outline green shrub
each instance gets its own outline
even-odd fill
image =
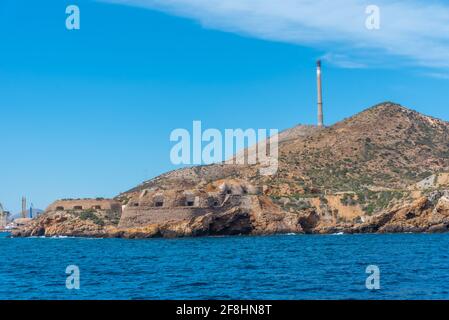
[[[98,225],[102,226],[104,225],[104,221],[95,214],[94,212],[90,211],[84,211],[79,214],[79,218],[82,220],[89,220],[93,222]]]

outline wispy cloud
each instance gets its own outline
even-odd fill
[[[343,54],[328,52],[320,57],[321,60],[328,62],[334,65],[342,68],[351,69],[357,69],[364,68],[368,67],[368,65],[359,61],[354,60],[354,58],[347,55]]]
[[[285,42],[315,47],[327,53],[324,57],[337,65],[344,67],[362,67],[393,58],[394,63],[409,64],[443,70],[444,73],[449,72],[449,2],[434,0],[421,1],[413,0],[403,1],[379,0],[370,1],[362,0],[101,0],[106,2],[143,7],[197,20],[202,26],[268,40]],[[380,8],[380,30],[369,30],[364,26],[367,18],[366,7],[373,4]]]
[[[426,76],[438,79],[449,80],[449,72],[447,73],[432,72],[424,73]]]

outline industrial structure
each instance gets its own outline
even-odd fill
[[[5,211],[1,203],[0,204],[0,229],[5,228],[7,226],[8,222],[9,214],[11,214],[7,211]]]
[[[319,59],[317,62],[317,86],[318,114],[318,127],[323,127],[324,125],[323,109],[322,94],[322,89],[321,70],[321,62]]]
[[[26,197],[22,197],[22,210],[21,215],[22,213],[22,218],[26,218],[27,214],[27,207],[26,202],[27,204]]]

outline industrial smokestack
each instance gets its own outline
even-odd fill
[[[26,197],[22,197],[22,218],[26,218],[27,213],[26,202]]]
[[[318,96],[317,94],[318,100],[318,127],[323,127],[324,123],[323,118],[323,112],[322,93],[321,73],[321,62],[319,59],[317,62],[317,90]]]

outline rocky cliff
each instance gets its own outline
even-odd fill
[[[100,225],[92,220],[80,220],[79,217],[48,212],[28,226],[15,232],[16,236],[43,235],[74,235],[126,237],[130,238],[246,234],[298,233],[427,232],[439,232],[448,231],[449,197],[449,123],[416,112],[393,103],[386,102],[375,106],[329,127],[298,126],[281,133],[279,139],[279,169],[274,176],[260,176],[259,171],[260,165],[241,165],[219,164],[188,168],[172,171],[150,180],[116,197],[126,207],[135,199],[141,198],[146,189],[159,192],[176,189],[191,190],[201,193],[210,191],[209,186],[220,181],[224,183],[237,180],[260,188],[263,193],[251,196],[251,206],[237,205],[215,210],[180,221],[160,221],[150,224],[121,227],[110,222]]]

